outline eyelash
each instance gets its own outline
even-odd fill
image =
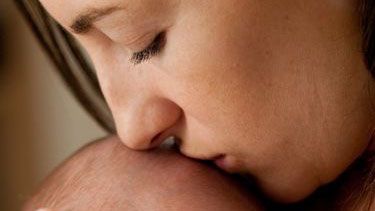
[[[150,59],[160,53],[165,44],[165,32],[162,32],[158,34],[154,39],[144,50],[137,52],[133,53],[129,61],[135,65],[139,64],[145,61]]]

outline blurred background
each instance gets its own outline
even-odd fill
[[[71,154],[85,143],[102,137],[106,134],[79,105],[65,87],[51,63],[38,44],[12,0],[0,0],[0,142],[0,210],[19,210],[22,203],[42,179],[65,158]]]

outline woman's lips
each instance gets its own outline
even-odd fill
[[[225,162],[225,155],[222,155],[218,157],[219,158],[214,159],[214,163],[220,168],[224,169],[226,165]]]
[[[235,173],[235,169],[236,167],[233,162],[230,162],[230,160],[228,156],[222,155],[213,160],[216,166],[217,166],[221,169],[229,173]]]
[[[179,149],[180,153],[188,157],[199,160],[204,161],[209,161],[209,162],[214,164],[219,168],[223,170],[228,173],[236,173],[239,169],[240,171],[240,166],[236,159],[234,157],[224,154],[218,154],[214,156],[194,156],[184,151],[179,147],[178,146],[178,151]]]
[[[235,174],[247,172],[247,171],[242,162],[236,158],[230,155],[222,155],[213,160],[213,161],[217,167],[218,167],[226,172],[231,174]]]

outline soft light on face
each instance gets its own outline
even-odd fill
[[[307,196],[319,186],[333,180],[365,149],[373,123],[368,86],[372,87],[370,76],[364,66],[360,48],[361,43],[356,6],[351,0],[336,1],[332,0],[303,1],[295,0],[221,0],[211,1],[189,0],[144,0],[72,1],[42,0],[43,5],[63,26],[69,29],[78,13],[92,11],[87,8],[118,8],[105,16],[98,18],[89,30],[75,35],[88,52],[94,62],[103,91],[114,116],[119,136],[128,147],[141,150],[156,146],[169,135],[177,135],[181,140],[181,153],[194,158],[207,159],[223,155],[227,171],[251,173],[263,191],[276,200],[287,202],[295,201]]]

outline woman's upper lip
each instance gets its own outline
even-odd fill
[[[199,156],[189,155],[189,153],[185,153],[180,150],[182,153],[183,154],[187,156],[188,157],[189,157],[200,160],[213,161],[224,158],[226,156],[223,154],[217,154],[213,156]]]
[[[224,159],[225,158],[225,154],[221,154],[214,156],[208,160],[216,161],[217,160]]]

